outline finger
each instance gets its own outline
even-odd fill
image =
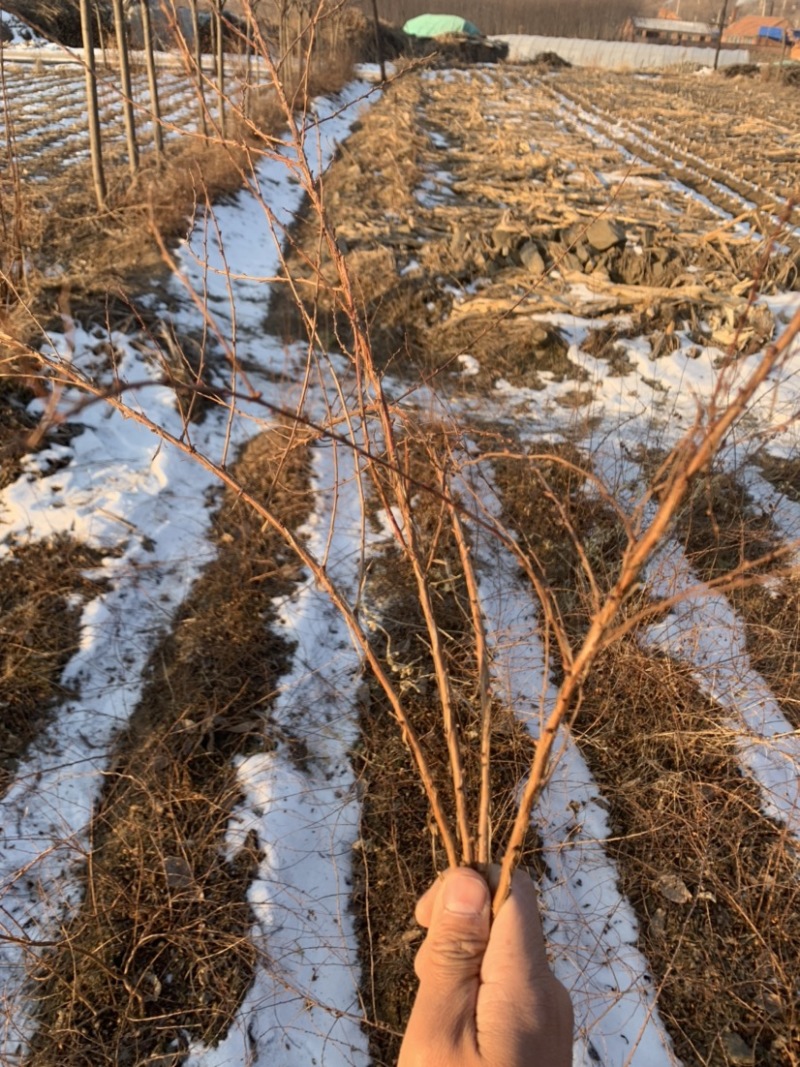
[[[420,984],[406,1036],[417,1047],[448,1049],[454,1054],[466,1045],[475,1048],[475,1015],[482,963],[490,931],[490,893],[485,881],[476,871],[466,868],[448,870],[430,893],[431,908],[429,931],[416,960],[416,969]]]
[[[535,886],[529,875],[518,870],[513,877],[510,894],[494,918],[490,942],[483,961],[477,1019],[478,1041],[480,1048],[504,1035],[514,1048],[515,1035],[521,1048],[535,1040],[541,1062],[549,1067],[569,1067],[572,1053],[573,1014],[569,994],[552,973],[547,958]]]
[[[418,900],[415,909],[415,918],[418,924],[426,928],[430,926],[435,900],[442,884],[443,876],[441,873],[438,877]]]
[[[550,974],[535,887],[529,875],[518,869],[513,876],[510,894],[493,920],[491,942],[484,961],[482,973],[483,980],[489,982],[500,981],[510,973],[537,978],[546,972]]]

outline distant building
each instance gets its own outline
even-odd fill
[[[621,40],[626,41],[678,45],[707,46],[716,44],[719,35],[718,28],[710,23],[686,21],[674,18],[659,18],[633,17],[626,20],[620,35]]]
[[[800,31],[796,30],[788,19],[782,17],[751,14],[734,21],[723,32],[722,39],[723,45],[761,47],[782,47],[785,42],[793,44],[800,35]]]

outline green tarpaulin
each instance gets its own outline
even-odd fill
[[[407,35],[426,38],[433,38],[450,34],[465,34],[473,36],[480,36],[480,32],[475,25],[460,17],[442,14],[429,14],[416,17],[405,23],[403,30]]]

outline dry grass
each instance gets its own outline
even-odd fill
[[[285,669],[291,649],[268,629],[275,612],[274,600],[297,581],[298,569],[272,533],[264,531],[258,518],[228,491],[214,521],[214,537],[219,554],[198,579],[172,627],[150,657],[149,682],[124,734],[118,739],[91,830],[84,903],[62,930],[59,946],[38,960],[35,971],[39,1023],[27,1063],[34,1067],[178,1062],[188,1036],[212,1043],[224,1033],[252,978],[256,954],[248,935],[253,921],[245,895],[260,856],[253,840],[228,864],[222,846],[230,812],[239,797],[232,756],[271,747],[269,710],[278,677]],[[310,500],[305,442],[278,427],[251,441],[234,468],[245,485],[294,527],[307,516]]]
[[[793,457],[780,457],[774,456],[767,452],[762,452],[758,458],[759,467],[765,478],[773,484],[778,491],[784,493],[792,500],[800,503],[800,459]]]
[[[172,246],[187,234],[198,206],[241,189],[243,177],[250,170],[245,146],[230,146],[193,137],[182,140],[162,167],[154,156],[146,156],[139,178],[131,184],[126,167],[111,168],[108,177],[114,208],[107,215],[98,215],[90,189],[88,165],[77,164],[26,190],[22,206],[26,219],[36,220],[36,225],[25,225],[25,253],[28,265],[22,297],[25,305],[12,305],[2,325],[7,335],[29,341],[42,329],[52,325],[61,311],[88,312],[106,308],[109,296],[121,299],[166,279],[168,272],[161,246]]]
[[[371,238],[377,234],[374,221],[372,234],[364,235],[362,226],[374,218],[389,219],[393,231],[395,218],[401,218],[414,207],[413,191],[422,176],[417,162],[425,139],[413,119],[419,96],[418,79],[402,80],[370,109],[369,122],[356,127],[343,146],[339,162],[328,172],[323,191],[324,203],[346,257],[348,270],[352,272],[353,290],[369,326],[371,346],[381,365],[397,365],[413,348],[408,339],[426,315],[423,296],[413,295],[413,305],[408,301],[416,286],[398,284],[391,258],[391,241],[382,240],[379,249]],[[349,347],[353,338],[345,318],[336,307],[336,276],[329,252],[320,238],[319,221],[312,217],[303,218],[290,238],[289,255],[292,279],[310,305],[313,301],[322,348]],[[306,338],[306,328],[291,287],[283,284],[272,297],[267,328],[287,342]],[[401,222],[397,228],[408,235],[410,224]],[[380,226],[382,239],[387,227]]]
[[[102,554],[66,537],[56,537],[48,541],[14,546],[9,555],[0,562],[0,767],[0,796],[6,792],[18,762],[49,720],[55,705],[70,696],[60,681],[64,666],[79,647],[82,604],[103,592],[103,582],[84,573],[102,563]]]
[[[759,788],[742,775],[733,735],[722,726],[719,708],[699,694],[686,669],[642,651],[628,638],[602,656],[586,685],[576,738],[609,805],[612,837],[607,846],[618,864],[621,886],[639,917],[640,944],[652,970],[659,993],[659,1009],[683,1062],[722,1067],[729,1063],[723,1044],[726,1033],[737,1033],[754,1051],[754,1062],[765,1067],[794,1067],[800,1024],[796,998],[797,947],[800,942],[800,894],[796,856],[781,829],[760,813]],[[678,905],[662,892],[664,875],[678,878],[686,888],[686,902]]]
[[[687,556],[700,577],[707,581],[723,578],[743,565],[749,564],[754,574],[768,580],[763,584],[743,584],[730,590],[729,597],[745,627],[747,653],[753,666],[766,681],[790,723],[797,729],[800,725],[800,580],[795,566],[781,577],[771,577],[777,567],[785,571],[785,561],[771,562],[772,557],[784,544],[783,539],[763,510],[754,506],[744,490],[727,474],[713,473],[701,480],[678,520],[677,531],[684,545]],[[776,464],[787,480],[783,484],[788,488],[792,464]]]

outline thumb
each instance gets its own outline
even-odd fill
[[[490,897],[487,883],[476,871],[466,868],[448,870],[436,888],[428,934],[416,960],[416,970],[420,984],[405,1039],[409,1046],[428,1050],[427,1064],[437,1063],[437,1057],[429,1053],[437,1047],[444,1056],[476,1047],[476,1027],[475,1018],[481,968],[490,933]]]

